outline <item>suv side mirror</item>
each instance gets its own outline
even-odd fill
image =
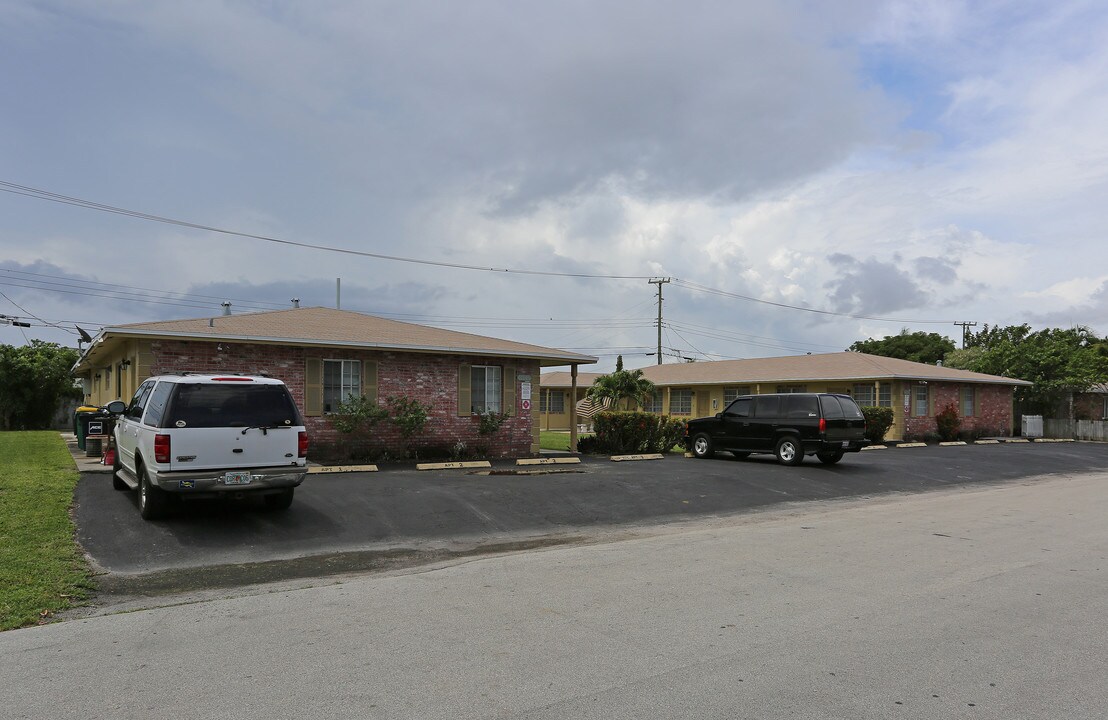
[[[113,415],[120,415],[127,411],[127,404],[120,400],[116,400],[109,403],[106,407],[107,412]]]

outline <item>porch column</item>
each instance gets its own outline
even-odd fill
[[[569,420],[570,420],[570,444],[569,448],[570,452],[577,452],[577,415],[576,411],[577,383],[577,372],[578,368],[577,364],[571,364],[571,390]]]

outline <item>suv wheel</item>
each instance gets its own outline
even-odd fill
[[[139,509],[141,517],[145,520],[155,520],[163,517],[168,513],[170,497],[159,488],[153,486],[145,469],[142,465],[135,465],[139,479]]]
[[[692,445],[692,453],[698,458],[706,458],[712,456],[713,452],[712,443],[710,437],[704,433],[700,433],[693,438]]]
[[[841,451],[825,451],[823,452],[817,452],[817,457],[821,463],[829,465],[839,462],[843,457],[844,453]]]
[[[804,454],[799,440],[793,436],[785,436],[780,439],[776,446],[775,454],[779,462],[786,465],[799,465],[803,460]]]

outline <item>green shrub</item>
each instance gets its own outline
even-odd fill
[[[599,453],[598,446],[598,441],[596,435],[586,435],[579,438],[577,444],[577,452],[584,454],[594,454]]]
[[[478,431],[479,435],[484,436],[495,434],[509,417],[508,413],[502,413],[491,410],[481,411],[476,413],[478,420]]]
[[[388,417],[388,410],[377,403],[375,399],[351,395],[337,407],[335,414],[329,416],[329,420],[338,432],[347,435],[369,431],[378,423]]]
[[[938,433],[941,440],[945,442],[956,440],[958,437],[960,426],[960,421],[955,404],[949,402],[936,416],[936,421]]]
[[[424,429],[429,418],[430,406],[422,404],[414,398],[400,397],[395,396],[387,398],[387,403],[391,421],[397,428],[402,438],[407,442]]]
[[[864,406],[860,408],[865,418],[866,424],[866,438],[873,443],[878,444],[883,442],[886,434],[892,425],[894,414],[892,408],[886,407]]]
[[[684,432],[684,420],[637,411],[619,412],[605,411],[597,414],[593,419],[595,434],[590,438],[582,438],[578,444],[578,451],[614,454],[629,453],[658,453],[667,452],[679,442]]]

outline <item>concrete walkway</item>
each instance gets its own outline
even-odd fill
[[[60,433],[61,437],[66,444],[76,465],[77,470],[81,473],[112,473],[112,467],[103,465],[100,457],[90,457],[86,456],[86,451],[82,450],[78,447],[78,442],[75,434],[64,432]]]

